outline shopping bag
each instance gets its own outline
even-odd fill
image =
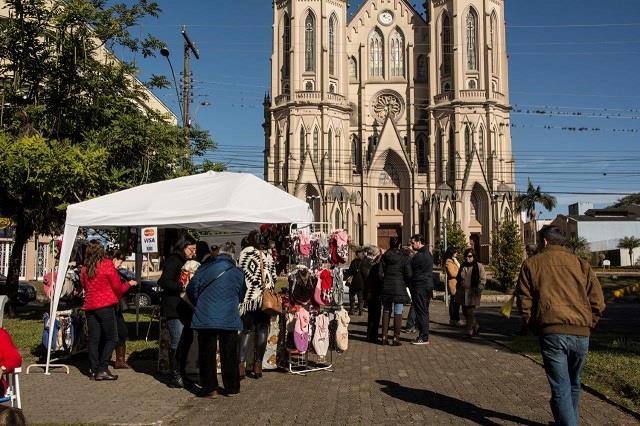
[[[515,295],[514,295],[509,298],[509,300],[502,306],[500,311],[503,316],[507,318],[510,318],[514,301],[515,297]]]

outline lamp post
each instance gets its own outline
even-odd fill
[[[182,105],[180,101],[180,96],[179,94],[177,81],[173,66],[170,57],[170,53],[169,49],[165,46],[160,49],[161,55],[167,59],[172,75],[175,90],[181,117],[182,120],[184,117],[182,110]],[[185,124],[183,121],[182,125],[185,126]]]

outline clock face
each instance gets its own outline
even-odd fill
[[[388,11],[383,11],[379,16],[378,18],[380,23],[384,25],[388,25],[392,23],[393,21],[393,16],[392,12],[387,10]]]

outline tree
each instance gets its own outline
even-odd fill
[[[542,192],[540,186],[535,187],[529,178],[527,191],[516,196],[515,201],[515,207],[520,212],[525,211],[529,220],[533,221],[534,229],[537,229],[535,225],[537,216],[536,203],[542,204],[543,207],[548,211],[554,210],[552,209],[556,207],[557,202],[555,197],[547,193]],[[534,232],[534,243],[536,237]]]
[[[441,263],[445,260],[442,258],[445,252],[448,247],[454,247],[458,254],[458,260],[462,263],[464,250],[468,247],[468,239],[458,222],[445,221],[445,224],[447,236],[447,247],[444,246],[444,238],[441,238],[436,246],[434,256],[437,262],[435,263]]]
[[[588,242],[584,237],[577,236],[573,236],[567,240],[566,246],[572,253],[581,258],[590,262],[591,256],[590,246]]]
[[[614,204],[610,206],[609,207],[609,208],[613,207],[614,208],[627,207],[633,204],[640,204],[640,193],[636,193],[624,197],[620,199]]]
[[[524,258],[524,249],[518,226],[515,221],[505,221],[500,224],[498,229],[493,238],[493,255],[490,263],[495,272],[495,278],[500,282],[502,287],[506,290],[514,288],[519,271]]]
[[[52,234],[61,231],[66,205],[99,195],[141,184],[189,174],[204,167],[213,167],[209,162],[196,166],[184,159],[201,156],[215,145],[206,131],[191,128],[189,145],[184,143],[184,133],[165,116],[146,106],[148,91],[135,77],[137,70],[134,64],[116,60],[108,49],[126,49],[149,57],[163,44],[153,36],[133,37],[129,30],[147,16],[157,16],[161,11],[156,3],[145,0],[123,3],[106,2],[99,0],[5,0],[11,18],[0,22],[0,75],[4,76],[2,110],[0,124],[0,142],[3,155],[0,165],[0,216],[11,218],[15,228],[15,240],[10,256],[6,290],[13,301],[16,294],[23,246],[33,233]],[[167,81],[154,75],[152,85]]]
[[[627,249],[630,257],[630,265],[634,266],[633,265],[633,250],[638,247],[640,247],[640,238],[633,236],[628,236],[621,239],[618,244],[618,248]]]

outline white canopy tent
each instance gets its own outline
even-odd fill
[[[237,231],[255,229],[258,223],[308,223],[313,221],[313,215],[307,203],[283,191],[251,174],[226,172],[208,172],[206,173],[143,185],[68,206],[51,313],[56,313],[71,253],[80,227],[102,228],[155,226],[160,227]],[[47,360],[44,374],[49,374],[51,344],[53,333],[49,333]]]

